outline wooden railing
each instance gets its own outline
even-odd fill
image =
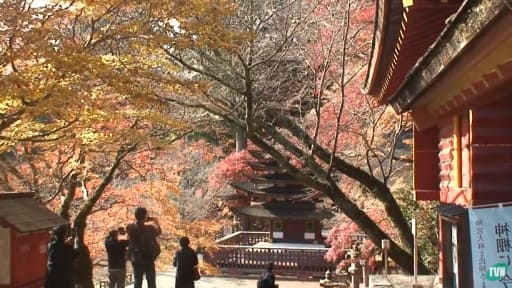
[[[257,232],[243,231],[239,231],[216,240],[217,245],[230,245],[249,246],[254,245],[259,242],[270,242],[270,232]]]
[[[326,248],[267,248],[253,247],[254,244],[264,241],[268,241],[269,234],[264,232],[238,232],[218,240],[218,250],[213,253],[208,253],[204,255],[204,261],[218,267],[223,273],[228,274],[240,275],[245,274],[261,274],[267,264],[271,262],[274,263],[274,271],[278,274],[282,275],[295,276],[299,278],[316,277],[314,276],[322,277],[327,269],[332,268],[333,264],[328,262],[323,258],[328,249]]]

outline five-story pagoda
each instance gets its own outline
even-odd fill
[[[316,244],[322,244],[324,240],[322,233],[322,220],[334,216],[331,212],[322,207],[323,203],[310,189],[305,187],[284,171],[276,161],[265,156],[262,152],[250,150],[251,155],[258,160],[247,163],[257,172],[249,176],[249,182],[235,182],[230,184],[238,194],[250,201],[246,201],[247,205],[238,205],[231,208],[239,226],[237,230],[250,231],[261,231],[270,233],[271,242],[282,242]]]

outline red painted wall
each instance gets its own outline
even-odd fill
[[[469,115],[468,112],[460,114],[457,120],[459,124],[457,128],[454,124],[454,118],[447,119],[438,124],[440,141],[438,146],[439,152],[439,165],[440,171],[439,175],[440,201],[444,203],[452,203],[466,206],[472,202],[472,191],[470,181],[470,168],[471,164],[469,155],[470,151],[469,144],[470,135],[469,124]],[[458,144],[454,143],[458,140]]]
[[[283,231],[284,239],[274,239],[275,242],[290,242],[299,243],[320,244],[324,244],[324,239],[321,234],[321,223],[317,220],[313,221],[314,223],[314,229],[313,233],[315,234],[315,239],[304,239],[305,229],[305,220],[283,220]]]
[[[26,285],[33,283],[34,284],[43,283],[46,272],[47,254],[47,244],[49,240],[49,231],[41,231],[28,234],[20,234],[13,230],[11,236],[12,250],[11,254],[12,272],[12,287],[27,287]]]
[[[503,99],[487,105],[468,110],[459,115],[460,152],[454,144],[454,119],[438,122],[439,136],[439,185],[441,193],[440,201],[446,203],[454,203],[466,206],[470,204],[479,205],[501,202],[512,202],[512,197],[512,99]],[[439,271],[442,279],[443,276],[444,261],[451,261],[451,259],[444,259],[446,256],[443,249],[439,249],[440,253]],[[440,244],[445,242],[444,230],[440,229]],[[460,171],[460,180],[455,179],[456,174],[454,170],[457,166]],[[454,163],[458,157],[460,163]],[[454,185],[458,181],[461,186]]]
[[[413,163],[414,175],[414,182],[415,200],[439,200],[440,195],[439,190],[439,168],[438,145],[438,131],[436,126],[422,131],[414,130],[413,146],[413,155],[414,159]]]
[[[512,202],[512,98],[509,97],[485,106],[473,109],[471,128],[472,136],[471,151],[472,173],[473,205],[479,205],[500,202]]]
[[[438,123],[439,133],[439,163],[440,171],[439,176],[440,198],[441,202],[465,205],[480,205],[492,203],[512,201],[512,164],[512,99],[503,99],[487,105],[475,108],[459,115],[459,152],[454,142],[455,129],[453,119],[448,120]],[[459,169],[460,179],[454,178],[457,174],[455,169]],[[460,163],[454,163],[458,158]]]

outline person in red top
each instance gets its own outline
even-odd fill
[[[155,261],[160,251],[160,248],[156,239],[162,232],[158,220],[153,217],[148,217],[147,209],[143,207],[137,207],[135,213],[136,223],[129,224],[126,229],[129,237],[129,249],[130,259],[132,263],[134,276],[134,288],[142,288],[143,277],[145,274],[148,288],[156,288],[156,282]]]

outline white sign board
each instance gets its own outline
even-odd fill
[[[503,288],[512,287],[512,206],[499,206],[488,208],[477,208],[469,209],[469,215],[472,257],[474,288]]]

